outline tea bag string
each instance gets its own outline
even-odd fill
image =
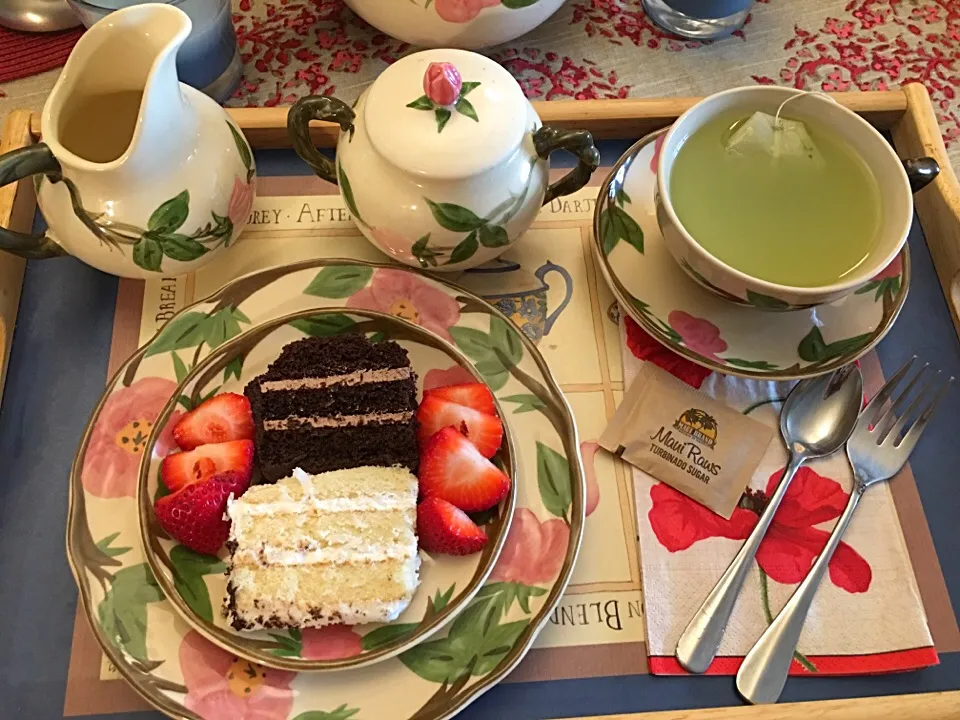
[[[812,90],[810,91],[803,91],[788,98],[781,103],[778,108],[774,117],[774,121],[773,126],[775,130],[783,130],[780,118],[781,113],[784,107],[790,102],[799,98],[813,95],[817,95],[836,104],[837,100],[825,92],[820,90]]]

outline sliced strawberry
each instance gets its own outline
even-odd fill
[[[486,533],[472,521],[468,515],[452,504],[440,498],[429,498],[419,504],[417,510],[417,531],[420,547],[427,552],[436,552],[454,555],[467,555],[477,552],[483,548],[488,539]]]
[[[191,450],[202,445],[212,443],[221,443],[233,440],[254,439],[255,427],[249,401],[245,396],[234,393],[223,393],[209,399],[182,417],[173,429],[174,438],[181,450]]]
[[[428,442],[422,454],[419,468],[420,494],[422,498],[438,497],[447,501],[466,512],[476,512],[491,508],[506,496],[510,487],[510,479],[479,452],[469,440],[452,427],[447,427],[435,434]]]
[[[456,404],[467,407],[488,415],[496,415],[496,408],[493,393],[485,383],[470,383],[433,388],[425,391],[424,397],[438,397]]]
[[[171,492],[175,492],[186,486],[204,480],[215,473],[234,472],[246,477],[248,482],[252,474],[254,458],[254,444],[252,440],[238,440],[229,442],[203,445],[193,450],[172,454],[163,459],[161,467],[161,475],[164,483]]]
[[[469,438],[483,456],[487,458],[492,457],[501,446],[503,435],[503,426],[498,416],[486,414],[465,406],[457,404],[437,396],[427,394],[419,406],[417,417],[419,423],[418,438],[421,448],[425,447],[428,440],[444,427],[453,426]]]
[[[214,474],[200,482],[190,484],[173,493],[158,500],[155,505],[156,516],[159,524],[170,536],[194,551],[216,556],[229,534],[230,524],[224,517],[229,495],[240,496],[249,486],[250,478],[239,473],[228,471]]]

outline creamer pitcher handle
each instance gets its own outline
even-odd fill
[[[572,194],[587,185],[594,171],[599,167],[600,155],[589,132],[564,130],[543,126],[534,133],[533,138],[536,151],[539,157],[545,160],[556,150],[566,150],[577,157],[579,163],[570,173],[548,187],[543,203],[545,205],[558,197]]]
[[[355,113],[347,104],[335,98],[320,96],[308,96],[297,101],[290,109],[287,120],[288,131],[297,154],[308,163],[318,176],[334,184],[339,184],[335,163],[321,153],[314,145],[310,135],[309,125],[312,120],[330,121],[339,124],[343,132],[353,133]]]
[[[49,176],[53,180],[60,180],[61,167],[46,144],[40,143],[31,146],[17,149],[0,156],[0,187],[10,184],[39,173]],[[68,254],[57,243],[44,234],[24,234],[0,227],[0,249],[28,259],[44,259]]]

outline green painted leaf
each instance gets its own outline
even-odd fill
[[[213,623],[213,611],[207,587],[202,576],[206,575],[226,572],[226,565],[217,558],[197,553],[181,545],[177,545],[171,550],[170,559],[173,566],[174,584],[176,590],[194,613],[208,622]]]
[[[242,355],[238,355],[227,364],[224,370],[223,380],[225,384],[231,377],[235,377],[239,381],[241,377],[244,358]]]
[[[503,227],[494,225],[484,225],[479,230],[479,241],[483,246],[493,248],[506,246],[510,242],[506,231]]]
[[[873,333],[866,333],[861,335],[848,338],[828,344],[827,349],[827,354],[830,359],[860,350],[873,337]]]
[[[282,655],[289,657],[297,657],[302,655],[302,639],[299,635],[295,636],[292,633],[285,635],[270,633],[270,637],[283,647],[283,648],[274,650],[274,654],[278,654],[282,651],[289,654]]]
[[[477,656],[478,660],[473,670],[473,675],[482,676],[492,671],[512,648],[529,624],[529,620],[525,619],[493,627],[484,637],[480,651]]]
[[[540,1],[538,0],[502,0],[503,6],[508,9],[520,9],[529,7]]]
[[[119,570],[114,577],[111,586],[97,608],[98,621],[109,641],[139,661],[145,662],[149,660],[146,647],[147,617],[147,604],[162,600],[164,596],[145,562]]]
[[[452,682],[466,673],[465,667],[448,637],[442,639],[424,642],[402,653],[399,658],[406,667],[425,680],[437,683]]]
[[[789,303],[777,298],[752,291],[748,288],[746,292],[748,302],[755,307],[773,309],[785,309],[790,307]]]
[[[495,316],[490,319],[490,339],[493,350],[506,368],[513,367],[522,360],[524,351],[519,329],[513,324]]]
[[[353,217],[359,221],[363,222],[362,218],[358,210],[355,200],[351,185],[349,181],[348,177],[341,164],[338,161],[337,165],[338,177],[338,181],[344,201]]]
[[[158,466],[157,475],[157,488],[155,492],[153,500],[155,505],[157,500],[170,494],[170,492],[163,480],[162,473],[162,464]],[[185,396],[181,396],[182,399]]]
[[[373,268],[362,266],[345,265],[341,266],[329,266],[322,269],[304,291],[304,294],[319,297],[338,299],[343,299],[353,295],[365,287],[369,282],[373,274]]]
[[[203,326],[207,319],[207,314],[199,312],[192,311],[176,317],[165,325],[159,335],[150,346],[146,353],[146,357],[170,351],[195,347],[204,341]]]
[[[164,254],[174,260],[186,262],[198,259],[209,251],[198,241],[181,234],[166,234],[160,236],[158,239]]]
[[[479,123],[479,119],[473,104],[463,96],[462,95],[455,105],[455,109],[461,114],[470,118]]]
[[[218,347],[225,342],[235,337],[241,333],[240,322],[249,322],[246,317],[232,306],[228,306],[220,309],[212,315],[207,317],[206,321],[202,325],[204,340],[211,349]]]
[[[447,263],[445,264],[456,264],[470,259],[476,252],[479,247],[476,230],[469,234],[465,239],[454,248]]]
[[[410,634],[418,627],[418,623],[401,623],[399,624],[387,624],[380,627],[363,636],[362,641],[362,646],[364,651],[372,651],[393,643],[397,640]]]
[[[359,708],[349,708],[344,704],[329,712],[321,711],[310,711],[299,714],[292,720],[350,720],[360,711]]]
[[[481,82],[473,81],[466,81],[462,83],[460,97],[464,97],[481,85]]]
[[[800,358],[807,362],[818,362],[826,359],[827,347],[820,330],[815,325],[806,336],[800,342],[798,348],[798,354]]]
[[[246,140],[242,134],[233,124],[228,121],[227,124],[231,131],[239,154],[242,162],[249,173],[252,167],[252,154],[249,146]]]
[[[442,132],[442,131],[451,118],[452,116],[451,111],[445,108],[437,108],[435,111],[438,133]]]
[[[433,110],[436,106],[425,94],[410,103],[406,105],[406,107],[418,110]]]
[[[128,552],[133,548],[129,547],[111,547],[111,545],[115,539],[119,536],[119,531],[105,537],[95,544],[102,553],[111,558],[120,556]]]
[[[538,484],[542,501],[549,512],[558,517],[566,519],[572,502],[571,477],[569,464],[565,457],[543,443],[537,442],[537,468]]]
[[[623,209],[612,204],[601,212],[601,241],[604,254],[609,255],[621,240],[626,241],[640,253],[644,254],[644,238],[643,231],[634,219]]]
[[[381,343],[387,339],[387,334],[381,331],[372,332],[367,335],[369,342],[373,344]]]
[[[176,380],[178,385],[183,382],[183,381],[189,373],[188,368],[174,350],[171,355],[175,373]]]
[[[476,362],[476,368],[494,392],[500,390],[506,383],[509,377],[509,369],[521,360],[523,355],[523,347],[515,331],[502,320],[494,317],[491,321],[491,329],[490,334],[474,329],[453,327],[450,331],[454,341],[461,350]]]
[[[444,609],[448,604],[454,593],[456,585],[454,582],[443,594],[438,589],[431,601],[431,605],[434,613],[438,613]]]
[[[431,233],[428,233],[414,243],[411,250],[412,255],[417,259],[421,267],[425,269],[429,267],[436,267],[438,263],[436,258],[442,254],[429,247]]]
[[[189,205],[190,199],[188,190],[184,190],[176,196],[166,201],[155,210],[148,221],[147,230],[162,234],[172,233],[182,226],[189,214]]]
[[[467,208],[451,203],[437,203],[425,198],[436,222],[443,228],[452,232],[465,233],[477,230],[485,224],[485,220]]]
[[[722,358],[722,360],[728,364],[738,367],[761,370],[773,370],[778,369],[778,365],[765,361],[753,361],[736,358]]]
[[[547,406],[543,401],[535,395],[531,394],[518,394],[501,398],[502,401],[508,402],[517,403],[518,407],[514,410],[513,414],[519,414],[534,411],[544,410]]]
[[[632,204],[632,200],[625,190],[622,187],[617,190],[615,197],[616,197],[616,201],[619,205],[621,207],[628,203]]]
[[[132,254],[135,264],[145,270],[156,272],[160,272],[163,256],[163,251],[159,241],[149,236],[145,235],[134,244]]]
[[[881,281],[871,281],[856,290],[854,294],[856,295],[865,294],[871,292],[875,290],[881,285]]]
[[[313,337],[323,337],[340,334],[351,331],[357,323],[351,318],[342,314],[327,314],[297,319],[288,323],[304,334]]]

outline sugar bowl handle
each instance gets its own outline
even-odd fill
[[[534,133],[533,139],[537,155],[545,160],[556,150],[565,150],[577,157],[578,162],[575,168],[561,179],[548,187],[543,202],[544,206],[556,198],[574,193],[586,185],[589,181],[594,171],[599,167],[600,155],[594,143],[592,135],[586,131],[572,131],[543,126]]]
[[[909,159],[902,160],[912,192],[916,193],[934,180],[939,174],[940,168],[936,160],[930,157],[923,157],[919,158]]]
[[[317,150],[311,139],[309,125],[312,120],[330,121],[339,124],[343,132],[353,133],[355,113],[347,104],[335,98],[320,96],[310,96],[299,99],[290,109],[287,120],[288,131],[297,154],[309,165],[319,177],[337,185],[338,181],[335,163]]]
[[[61,177],[61,167],[48,146],[42,143],[17,149],[0,156],[0,187],[16,182],[35,174],[43,174],[58,182]],[[0,249],[28,259],[43,259],[67,255],[66,251],[45,234],[24,234],[0,227]]]

